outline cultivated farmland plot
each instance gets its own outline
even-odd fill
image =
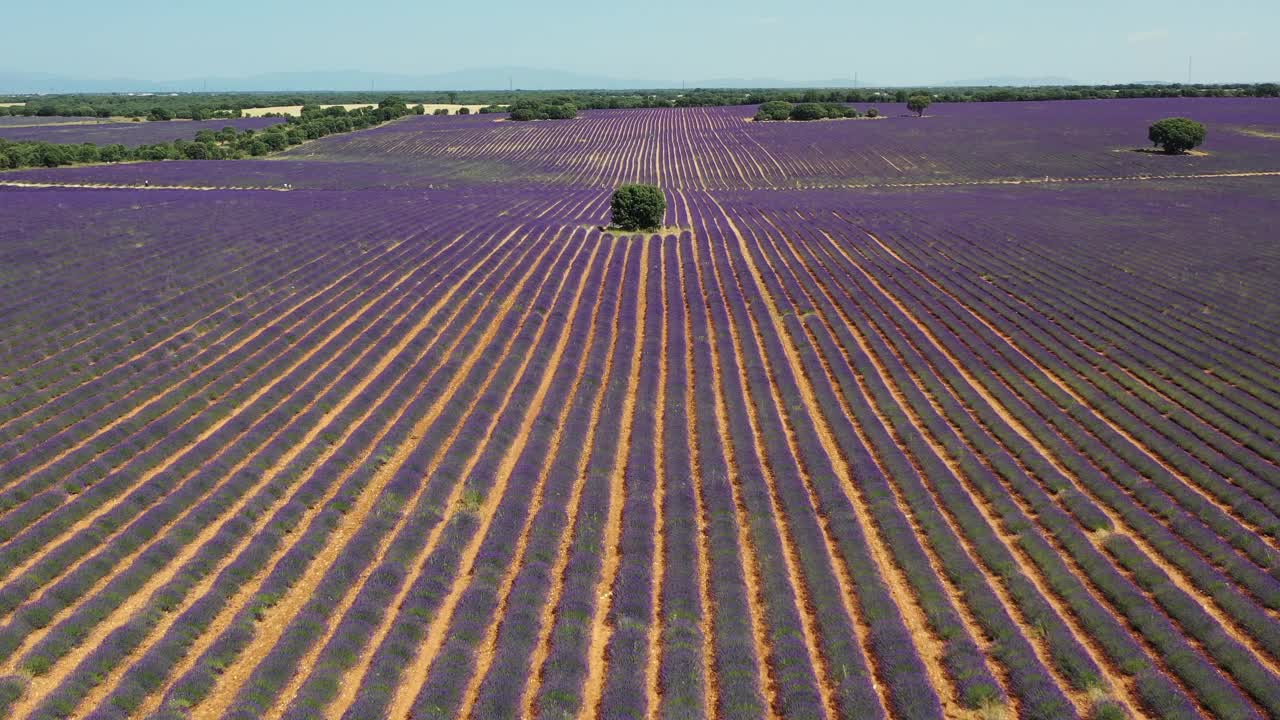
[[[92,122],[48,122],[42,118],[0,118],[12,122],[0,123],[0,138],[15,142],[90,143],[99,145],[118,144],[134,147],[183,139],[192,140],[200,130],[218,131],[230,127],[240,130],[260,130],[284,121],[278,118],[244,118],[192,121],[146,122]]]
[[[484,117],[411,117],[373,130],[311,142],[274,160],[137,164],[0,174],[0,702],[10,718],[898,718],[1280,718],[1280,244],[1280,141],[1241,130],[1280,127],[1276,101],[1146,101],[931,107],[932,118],[765,125],[743,108],[586,112],[580,120],[517,124]],[[614,184],[658,181],[668,197],[665,228],[651,235],[604,230]],[[1204,157],[1135,154],[1151,118],[1196,115],[1210,126]]]

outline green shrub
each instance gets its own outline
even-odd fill
[[[792,109],[791,103],[779,100],[764,103],[759,107],[754,117],[756,121],[777,121],[786,120],[791,117]]]
[[[792,120],[805,121],[821,119],[827,117],[825,108],[817,103],[801,103],[796,105],[792,108],[790,116]]]
[[[1148,136],[1155,146],[1160,147],[1165,153],[1174,154],[1184,153],[1202,144],[1206,137],[1206,130],[1203,124],[1191,120],[1187,118],[1177,117],[1160,120],[1150,126]]]
[[[665,199],[660,189],[653,185],[629,184],[621,186],[614,191],[612,199],[612,217],[614,225],[624,230],[650,230],[658,228],[662,223],[665,211]]]

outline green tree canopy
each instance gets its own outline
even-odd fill
[[[908,97],[906,102],[908,110],[915,112],[918,116],[922,116],[925,110],[931,103],[931,98],[926,95],[915,95]]]
[[[779,100],[764,103],[759,107],[755,115],[755,120],[760,121],[777,121],[786,120],[790,118],[792,110],[792,104],[788,102]]]
[[[650,230],[658,228],[662,223],[666,206],[665,199],[660,189],[653,185],[629,184],[618,187],[614,192],[612,198],[612,217],[614,225],[625,230]]]
[[[1206,130],[1203,124],[1182,117],[1162,119],[1150,126],[1148,135],[1153,144],[1168,153],[1175,154],[1184,153],[1202,144],[1206,137]]]

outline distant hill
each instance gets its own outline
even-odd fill
[[[562,89],[618,89],[672,86],[655,80],[622,79],[563,71],[517,67],[491,67],[418,75],[371,72],[352,70],[265,73],[246,77],[208,77],[169,81],[155,81],[124,78],[90,78],[26,72],[0,72],[0,93],[142,92],[300,91],[415,90],[497,90],[511,88],[533,90]]]
[[[1022,76],[993,76],[959,81],[950,81],[938,83],[935,87],[1055,87],[1073,85],[1078,84],[1070,78],[1055,76],[1034,77]]]

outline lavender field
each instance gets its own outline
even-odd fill
[[[0,138],[15,142],[90,143],[99,145],[120,144],[130,147],[167,142],[183,139],[192,140],[200,130],[218,131],[228,126],[240,130],[259,130],[284,121],[279,118],[245,118],[193,121],[147,122],[81,122],[26,124],[35,118],[0,118],[12,122],[0,123]]]
[[[750,107],[589,112],[574,120],[516,123],[493,116],[408,117],[378,128],[309,142],[272,159],[149,163],[0,173],[0,715],[11,718],[364,720],[371,718],[1280,718],[1280,168],[1280,100],[1199,100],[935,105],[919,120],[883,104],[887,119],[755,124]],[[665,228],[649,235],[607,230],[613,186],[634,180],[658,183],[667,198]],[[1210,129],[1203,156],[1139,154],[1150,121],[1178,113],[1200,118]]]

